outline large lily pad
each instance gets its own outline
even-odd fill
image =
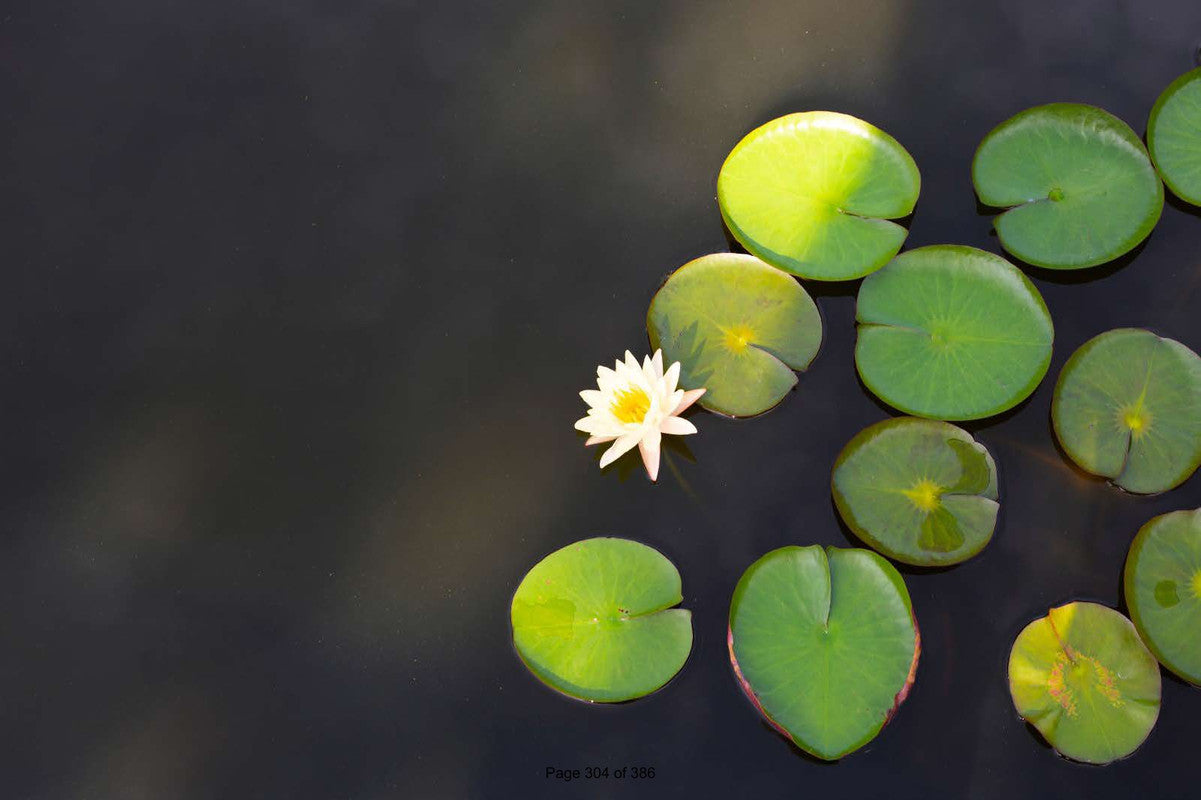
[[[595,538],[577,542],[552,553],[532,568],[519,585],[512,602],[511,618],[515,648],[526,665],[538,678],[559,691],[576,698],[597,702],[616,702],[641,697],[661,687],[681,669],[692,647],[691,612],[673,607],[682,601],[680,576],[670,561],[652,547],[620,538]]]
[[[959,563],[978,553],[991,540],[998,512],[996,467],[989,453],[965,431],[949,423],[911,418],[884,420],[860,432],[846,445],[833,467],[832,492],[840,514],[855,534],[881,553],[909,565],[932,566]]]
[[[1010,692],[1019,714],[1038,729],[1056,750],[1070,759],[1101,765],[1129,755],[1143,742],[1156,722],[1159,713],[1161,685],[1159,667],[1128,618],[1111,609],[1091,602],[1073,602],[1050,610],[1048,616],[1031,622],[1018,636],[1011,651],[1008,669]]]
[[[1131,546],[1124,573],[1124,589],[1132,620],[1150,649],[1162,664],[1185,680],[1201,685],[1201,509],[1168,513],[1155,517],[1140,529]]]
[[[1139,138],[1123,121],[1098,108],[1082,104],[1056,103],[1025,110],[999,125],[984,138],[976,153],[971,171],[979,200],[990,206],[1011,208],[995,219],[995,228],[1004,248],[1029,264],[1056,269],[1076,269],[1101,264],[1123,255],[1144,240],[1158,221],[1163,207],[1163,187]]]
[[[874,738],[906,697],[915,677],[921,643],[906,587],[900,575],[885,559],[867,550],[791,546],[772,551],[751,565],[738,583],[731,602],[728,643],[735,675],[746,694],[768,721],[805,751],[828,761],[841,758]]]
[[[793,278],[750,255],[712,254],[688,262],[671,275],[652,300],[646,323],[652,348],[662,348],[666,362],[681,362],[680,386],[707,389],[699,404],[712,411],[740,417],[762,413],[775,406],[798,381],[793,370],[804,370],[818,353],[822,338],[822,323],[817,307],[802,286]]]
[[[1114,329],[1089,340],[1070,357],[1059,376],[1052,403],[1052,418],[1056,434],[1067,455],[1085,471],[1110,478],[1127,491],[1146,494],[1166,491],[1185,481],[1201,463],[1201,357],[1181,344],[1140,329]]]
[[[966,246],[942,245],[919,248],[899,255],[883,269],[865,278],[858,294],[858,338],[854,354],[862,382],[883,401],[911,415],[948,420],[966,420],[992,416],[1013,407],[1031,393],[1046,373],[1051,353],[1054,326],[1038,289],[1018,270],[1001,257]]]
[[[888,134],[857,118],[833,112],[815,111],[787,115],[769,122],[748,134],[729,154],[718,176],[717,194],[722,215],[731,233],[747,250],[772,265],[806,278],[821,280],[844,280],[860,277],[880,268],[898,252],[909,231],[889,220],[904,217],[913,211],[920,189],[920,174],[910,154]]]
[[[1197,68],[1179,77],[1168,86],[1155,103],[1149,118],[1147,133],[1148,148],[1157,170],[1165,183],[1180,198],[1194,205],[1201,205],[1201,68]]]

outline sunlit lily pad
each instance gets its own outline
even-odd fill
[[[661,687],[681,669],[692,647],[691,612],[673,607],[682,601],[680,576],[671,562],[656,550],[637,542],[615,538],[595,538],[577,542],[548,555],[528,572],[514,595],[511,612],[514,642],[521,659],[536,676],[555,689],[573,697],[594,702],[616,702],[641,697]]]
[[[835,463],[832,476],[832,491],[839,513],[857,536],[885,555],[908,564],[930,566],[959,563],[978,553],[991,540],[998,512],[996,467],[987,450],[962,429],[945,422],[901,417],[880,422],[860,432],[845,447]]]
[[[729,154],[719,174],[717,192],[720,209],[731,233],[747,250],[772,265],[809,279],[842,280],[860,277],[880,268],[898,252],[909,231],[890,220],[912,213],[920,191],[920,174],[910,154],[892,137],[868,123],[845,114],[815,111],[787,115],[769,122],[748,134]]]
[[[751,565],[738,583],[731,603],[728,643],[735,674],[743,690],[768,721],[806,752],[828,761],[840,758],[872,740],[906,697],[915,677],[921,643],[906,586],[893,566],[869,550],[791,546],[772,551]]]
[[[814,302],[797,280],[752,256],[726,253],[709,255],[690,261],[671,275],[652,300],[646,323],[652,348],[662,348],[666,362],[681,362],[680,386],[690,389],[706,388],[699,404],[712,411],[739,417],[756,415],[773,408],[798,381],[793,371],[806,369],[818,352],[822,338],[822,321]]]
[[[1091,602],[1073,602],[1050,610],[1048,616],[1035,620],[1022,630],[1011,649],[1008,670],[1010,691],[1018,713],[1040,731],[1057,752],[1074,760],[1101,765],[1128,756],[1144,741],[1158,719],[1161,683],[1158,665],[1127,618],[1112,609]]]
[[[901,254],[881,270],[867,277],[860,288],[857,307],[858,337],[854,354],[862,382],[883,401],[911,415],[946,420],[967,420],[991,416],[1007,410],[1026,398],[1043,378],[1049,364],[1053,337],[1052,321],[1040,293],[1022,273],[1001,257],[967,246],[941,245],[915,249]]]
[[[1148,122],[1147,137],[1149,151],[1162,179],[1177,196],[1194,205],[1201,205],[1201,68],[1197,68],[1179,77],[1168,86],[1154,105]]]
[[[1141,528],[1131,546],[1124,573],[1124,589],[1132,620],[1150,649],[1162,664],[1185,680],[1201,685],[1201,509],[1168,513],[1154,518]]]
[[[1127,491],[1146,494],[1166,491],[1185,481],[1201,463],[1201,358],[1181,344],[1140,329],[1114,329],[1089,340],[1070,357],[1059,376],[1052,403],[1052,415],[1055,432],[1065,452],[1075,463],[1089,472],[1110,478]]]
[[[1081,104],[1055,103],[1025,110],[999,125],[984,138],[975,155],[972,170],[977,195],[985,205],[1010,208],[994,220],[997,233],[1006,250],[1032,265],[1057,269],[1073,269],[1099,265],[1125,254],[1146,238],[1158,221],[1163,207],[1163,187],[1138,136],[1123,121],[1096,107]]]

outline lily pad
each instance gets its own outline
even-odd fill
[[[890,220],[905,217],[913,211],[920,191],[920,174],[911,156],[895,139],[865,121],[840,113],[815,111],[785,115],[756,129],[740,141],[730,153],[720,171],[717,187],[719,207],[730,232],[746,249],[768,263],[802,277],[819,280],[844,280],[861,277],[885,265],[899,250],[909,231]]]
[[[532,568],[519,585],[512,602],[511,617],[515,647],[523,662],[541,681],[569,696],[593,702],[618,702],[640,697],[659,689],[681,669],[692,647],[691,612],[673,607],[682,601],[680,576],[671,562],[655,549],[631,540],[602,537],[580,541],[551,553]]]
[[[1168,86],[1155,103],[1148,122],[1147,138],[1150,154],[1162,179],[1177,196],[1194,205],[1201,205],[1201,68],[1197,68],[1179,77]]]
[[[731,661],[737,678],[747,696],[771,724],[806,752],[828,761],[840,758],[873,740],[906,697],[915,678],[921,643],[905,583],[893,566],[869,550],[790,546],[772,551],[751,565],[738,583],[731,604],[728,639]]]
[[[1140,529],[1131,546],[1124,573],[1124,589],[1132,620],[1151,651],[1162,664],[1185,680],[1201,686],[1201,509],[1173,512],[1155,517]]]
[[[793,370],[805,370],[818,353],[822,338],[822,321],[816,306],[806,291],[795,279],[747,254],[713,254],[690,261],[671,275],[652,300],[646,323],[652,348],[662,348],[666,361],[681,362],[680,385],[689,389],[706,388],[699,404],[710,410],[737,417],[752,416],[773,408],[798,381]]]
[[[945,422],[911,418],[884,420],[860,432],[845,447],[834,465],[831,486],[838,511],[851,530],[880,553],[902,562],[920,566],[956,564],[977,554],[991,540],[999,508],[995,464],[986,449],[960,428]]]
[[[975,155],[971,172],[979,200],[989,206],[1010,208],[993,223],[1004,249],[1032,265],[1055,269],[1084,268],[1108,262],[1128,252],[1148,236],[1162,214],[1163,187],[1138,136],[1124,122],[1101,109],[1083,104],[1056,103],[1027,109],[999,125],[984,138]]]
[[[1102,765],[1129,755],[1144,741],[1156,722],[1160,706],[1161,680],[1157,662],[1144,645],[1130,620],[1116,611],[1092,602],[1073,602],[1050,610],[1049,615],[1031,622],[1019,634],[1011,650],[1008,673],[1011,696],[1020,715],[1033,725],[1060,754],[1077,761]]]
[[[1007,410],[1026,398],[1043,378],[1049,364],[1053,338],[1052,320],[1039,292],[1021,272],[999,256],[966,246],[940,245],[909,250],[863,281],[857,300],[858,338],[855,351],[856,365],[864,385],[885,402],[911,415],[946,420],[967,420],[991,416]]]
[[[1140,329],[1114,329],[1089,340],[1070,357],[1059,376],[1052,403],[1052,416],[1055,433],[1068,456],[1085,471],[1110,478],[1127,491],[1144,494],[1166,491],[1185,481],[1201,463],[1201,358],[1180,343]]]

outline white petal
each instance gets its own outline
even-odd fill
[[[640,437],[637,435],[627,435],[619,436],[603,455],[600,461],[600,468],[604,468],[634,447],[638,442]]]
[[[660,456],[660,447],[661,437],[658,431],[652,431],[639,442],[639,448],[645,468],[651,481],[656,481],[659,468]]]
[[[655,370],[655,374],[657,378],[662,378],[664,375],[663,361],[661,349],[656,349],[656,350],[652,358],[652,363]]]
[[[705,388],[689,390],[684,393],[684,398],[674,410],[672,415],[677,415],[687,409],[701,397],[706,392]]]
[[[591,446],[595,444],[609,442],[619,437],[616,435],[593,435],[588,438],[585,443],[585,446]]]
[[[606,398],[603,392],[596,390],[583,390],[579,392],[580,397],[592,408],[600,408],[606,405]]]
[[[670,394],[676,391],[681,367],[679,361],[673,363],[663,375],[663,383],[666,393]]]
[[[694,424],[688,420],[679,417],[671,416],[664,419],[660,425],[660,429],[663,433],[673,435],[686,435],[698,433]]]
[[[632,372],[639,372],[640,366],[637,360],[629,350],[625,350],[625,361],[627,368]]]

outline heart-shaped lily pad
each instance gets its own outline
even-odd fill
[[[863,383],[883,401],[911,415],[948,420],[978,419],[1003,412],[1027,397],[1043,378],[1049,364],[1053,337],[1052,321],[1040,293],[1022,273],[1001,257],[967,246],[941,245],[909,250],[863,281],[857,300],[858,338],[855,351],[856,364]]]
[[[802,277],[819,280],[845,280],[860,277],[880,268],[898,252],[909,231],[888,219],[903,218],[912,212],[920,191],[920,174],[910,154],[892,137],[861,119],[838,113],[817,111],[787,115],[769,122],[748,134],[730,153],[720,171],[717,187],[719,207],[730,232],[746,249],[768,263]]]
[[[854,533],[881,553],[909,565],[930,566],[959,563],[978,553],[991,539],[998,514],[996,467],[987,450],[962,429],[945,422],[903,417],[880,422],[860,432],[846,445],[833,467],[832,490],[839,513]]]
[[[1194,205],[1201,205],[1201,68],[1197,68],[1179,77],[1168,86],[1155,103],[1148,122],[1147,138],[1150,154],[1162,179],[1177,196]]]
[[[1128,618],[1111,609],[1091,602],[1073,602],[1050,610],[1049,615],[1031,622],[1018,636],[1011,651],[1008,669],[1010,692],[1019,714],[1037,728],[1058,753],[1074,760],[1101,765],[1128,756],[1143,742],[1156,722],[1159,713],[1161,685],[1159,667]]]
[[[519,585],[512,602],[511,615],[514,642],[521,659],[536,676],[555,689],[572,697],[595,702],[619,702],[643,696],[660,688],[681,669],[692,647],[691,612],[673,607],[682,601],[680,576],[671,562],[656,550],[637,542],[616,538],[595,538],[580,541],[553,552],[533,567]]]
[[[977,194],[985,205],[1010,208],[994,220],[995,229],[1006,250],[1032,265],[1056,269],[1076,269],[1101,264],[1123,255],[1145,239],[1158,221],[1163,205],[1163,187],[1138,136],[1121,120],[1095,106],[1055,103],[1025,110],[996,127],[981,141],[971,169]]]
[[[688,262],[671,275],[652,300],[646,324],[652,348],[662,348],[666,362],[681,362],[680,385],[689,389],[706,388],[700,404],[709,410],[738,417],[753,416],[773,408],[798,381],[793,370],[804,370],[818,353],[822,338],[822,323],[816,305],[801,285],[793,278],[750,255],[712,254]]]
[[[1140,529],[1131,546],[1124,573],[1124,589],[1132,620],[1150,649],[1162,664],[1185,680],[1201,685],[1201,509],[1187,511],[1178,511],[1155,517]]]
[[[1146,494],[1166,491],[1185,481],[1201,463],[1201,357],[1181,344],[1140,329],[1114,329],[1089,340],[1070,357],[1059,376],[1052,403],[1052,416],[1055,433],[1068,456],[1086,471],[1109,478],[1127,491]]]
[[[735,674],[745,693],[769,722],[806,752],[828,761],[841,758],[874,738],[907,695],[915,677],[921,641],[905,584],[893,566],[869,550],[790,546],[769,552],[749,567],[738,583],[731,603],[728,643]]]

